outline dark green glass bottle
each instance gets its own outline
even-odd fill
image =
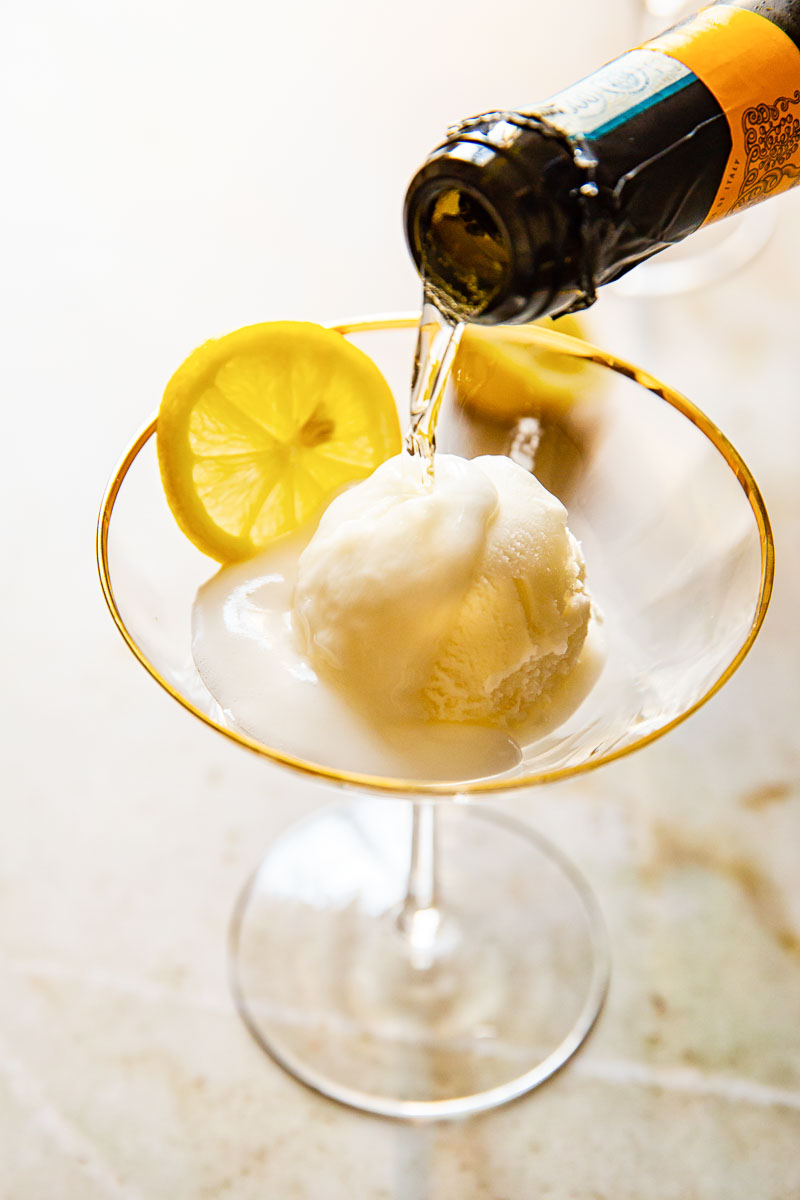
[[[406,197],[405,219],[408,244],[429,295],[446,315],[486,324],[524,321],[592,304],[597,287],[618,277],[645,259],[684,238],[706,222],[739,210],[800,181],[800,0],[723,0],[644,46],[631,51],[538,107],[526,112],[491,112],[458,124],[411,181]]]

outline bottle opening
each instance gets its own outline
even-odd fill
[[[419,239],[423,272],[426,284],[436,302],[444,302],[455,315],[465,317],[480,314],[487,309],[507,278],[511,264],[511,249],[507,237],[484,202],[478,197],[461,187],[449,187],[434,197]]]

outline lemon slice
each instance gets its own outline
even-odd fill
[[[403,443],[393,393],[375,364],[340,334],[311,323],[286,321],[252,325],[200,346],[180,367],[167,385],[157,419],[157,449],[162,481],[168,503],[181,529],[200,550],[222,563],[246,559],[277,538],[311,521],[341,486],[368,476],[383,460],[399,452]]]
[[[541,415],[544,411],[562,410],[572,402],[584,386],[589,364],[587,360],[548,350],[534,344],[524,325],[496,327],[468,326],[460,343],[454,367],[455,384],[460,403],[490,420],[507,423],[526,415]],[[580,338],[584,336],[583,325],[575,316],[567,315],[556,319],[547,318],[534,324]]]

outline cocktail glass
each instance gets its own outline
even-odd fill
[[[391,777],[364,773],[358,761],[318,762],[304,750],[304,732],[253,738],[210,696],[193,663],[191,617],[196,591],[218,568],[182,537],[166,506],[158,477],[153,418],[134,439],[112,476],[100,511],[97,546],[101,582],[112,616],[133,654],[168,693],[204,724],[259,755],[307,777],[323,802],[328,783],[348,793],[295,825],[274,844],[244,889],[233,916],[229,944],[230,979],[237,1008],[257,1042],[298,1079],[329,1097],[369,1112],[415,1119],[464,1115],[499,1105],[536,1087],[566,1063],[589,1034],[601,1010],[610,969],[602,915],[587,883],[555,846],[490,804],[498,796],[580,774],[644,746],[685,719],[721,687],[749,651],[765,614],[772,584],[773,544],[763,500],[747,467],[721,432],[688,400],[642,371],[580,340],[530,325],[493,331],[499,371],[455,372],[442,407],[439,448],[465,454],[508,452],[526,463],[534,454],[536,475],[567,505],[570,527],[583,544],[590,589],[601,613],[583,701],[551,716],[514,766],[491,778]],[[380,365],[404,414],[417,322],[411,315],[356,321],[336,327]]]

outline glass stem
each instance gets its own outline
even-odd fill
[[[406,893],[398,918],[398,926],[406,941],[411,967],[424,972],[433,966],[436,956],[437,935],[441,921],[438,893],[437,854],[437,816],[435,803],[414,801],[412,805],[412,826],[409,871]]]

